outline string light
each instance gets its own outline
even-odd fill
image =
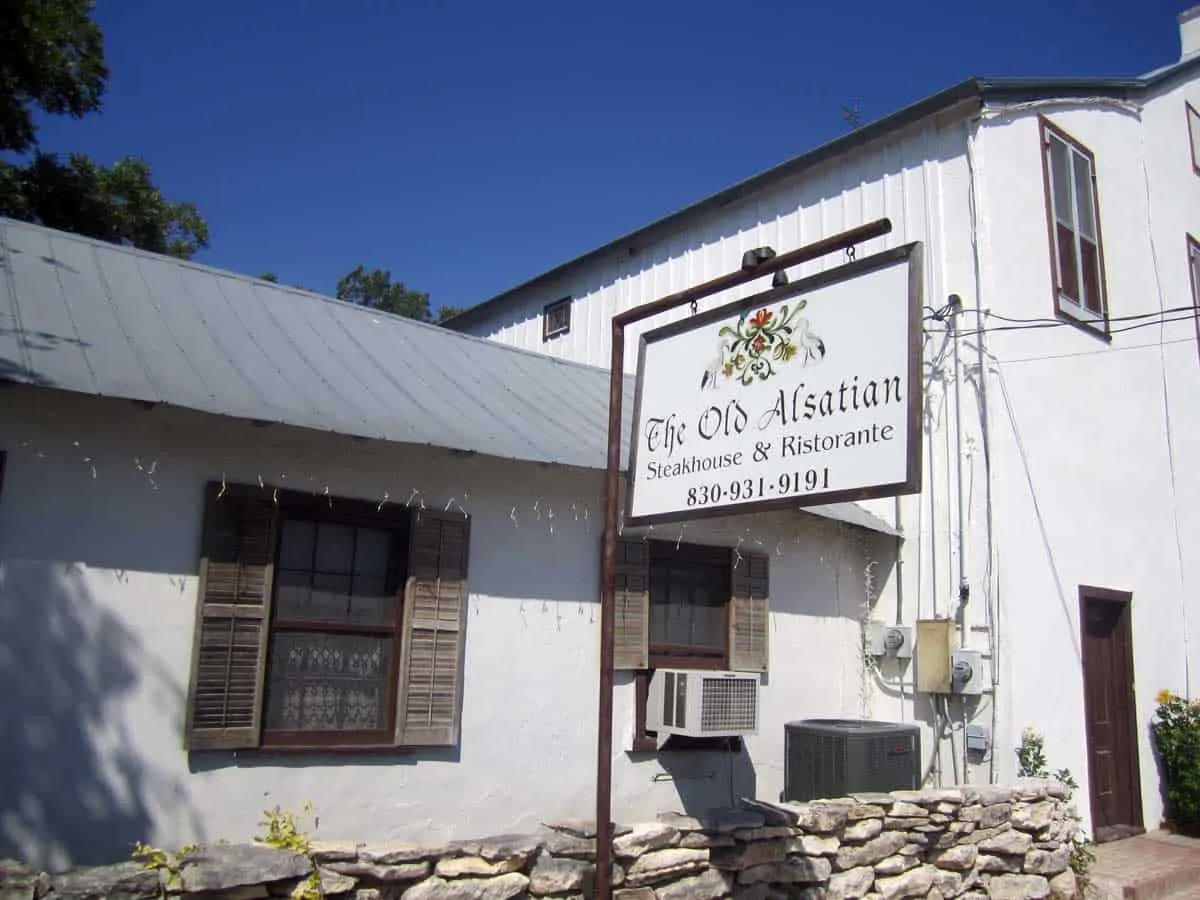
[[[787,556],[787,535],[780,535],[777,529],[762,531],[758,525],[759,515],[754,515],[755,525],[745,527],[738,536],[733,552],[735,567],[747,556],[743,546],[774,547],[774,556],[781,559]],[[288,472],[274,462],[265,460],[253,479],[265,493],[269,489],[273,505],[280,505],[281,483],[292,480]],[[330,482],[322,478],[318,468],[305,464],[309,461],[301,454],[294,458],[306,475],[308,483],[314,485],[313,494],[325,497],[330,509],[334,507],[334,495]],[[540,494],[531,503],[531,510],[538,521],[545,520],[548,533],[556,534],[563,515]],[[446,513],[455,508],[466,518],[470,515],[464,501],[470,497],[470,491],[464,488],[432,506]],[[146,477],[154,489],[158,489],[156,478],[160,460],[134,456],[134,467]],[[590,505],[581,498],[574,498],[563,505],[572,512],[569,521],[590,523],[591,516]],[[411,487],[405,506],[424,511],[432,501],[418,487]],[[24,439],[16,446],[32,450],[40,460],[53,457],[53,448],[37,447],[34,441]],[[692,522],[680,522],[674,543],[678,551],[688,538]],[[226,497],[230,489],[229,469],[225,468],[220,472],[220,486],[216,493],[218,499]],[[511,505],[508,517],[515,529],[521,527],[519,515],[521,504]],[[655,539],[655,525],[636,530],[645,543]],[[377,513],[392,501],[391,490],[383,491],[376,504]],[[98,478],[95,456],[82,456],[83,462],[88,465],[93,478]],[[625,526],[624,513],[621,509],[618,519],[618,535],[624,536]],[[792,544],[799,548],[803,534],[799,528],[792,536]],[[277,471],[276,484],[269,484],[264,475],[266,471]],[[81,445],[79,441],[72,441],[72,447],[78,449]],[[589,613],[589,622],[594,622],[594,613]],[[584,610],[581,606],[577,613],[582,616]]]

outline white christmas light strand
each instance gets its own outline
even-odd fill
[[[746,526],[738,536],[733,552],[736,566],[745,558],[744,546],[774,547],[774,556],[781,559],[788,555],[786,535],[780,536],[778,530],[771,529],[769,534],[760,532],[756,526]],[[530,508],[534,522],[544,522],[549,534],[557,534],[564,518],[543,495],[533,498]],[[325,497],[331,509],[334,505],[335,494],[328,479],[319,478],[319,473],[304,465],[305,459],[302,454],[296,461],[305,474],[308,483],[313,486],[313,494]],[[159,459],[133,456],[133,467],[146,478],[152,489],[158,490]],[[464,489],[449,496],[445,502],[436,504],[446,513],[455,508],[467,518],[470,514],[467,504],[471,491]],[[568,508],[571,514],[568,521],[577,523],[582,521],[590,531],[591,514],[590,503],[572,499]],[[84,450],[79,441],[72,441],[72,447],[93,479],[98,479],[99,473],[95,457]],[[430,505],[420,488],[411,487],[403,506],[425,511]],[[53,453],[46,448],[35,446],[31,439],[18,442],[18,448],[29,450],[40,460],[48,460]],[[820,540],[828,536],[822,533],[813,536],[811,526],[805,528],[797,527],[790,543],[799,548],[808,534]],[[689,522],[682,522],[673,539],[677,551],[689,536]],[[222,469],[217,499],[227,496],[230,483],[227,469]],[[377,511],[394,502],[392,488],[387,488],[379,497],[376,507]],[[514,528],[520,528],[521,504],[513,504],[508,516]],[[268,480],[260,470],[254,479],[263,491],[268,489]],[[643,542],[654,539],[654,525],[648,525],[641,533]],[[279,504],[280,487],[276,484],[270,484],[272,503]],[[625,525],[623,509],[618,518],[618,536],[624,536]],[[280,468],[275,480],[282,483],[289,480],[288,473]]]

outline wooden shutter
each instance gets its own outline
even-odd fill
[[[466,516],[422,510],[413,517],[403,617],[403,642],[398,693],[397,743],[406,746],[454,746],[459,742],[462,696],[465,631],[468,605],[467,582],[469,520]]]
[[[271,493],[262,488],[211,483],[206,487],[202,550],[185,743],[188,749],[238,749],[258,746],[260,739],[276,528],[276,512]]]
[[[649,542],[640,538],[618,540],[615,573],[614,669],[646,669],[649,665]]]
[[[767,672],[769,663],[769,557],[765,554],[734,551],[731,563],[730,638],[730,669],[737,671]]]

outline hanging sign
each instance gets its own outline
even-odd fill
[[[641,339],[625,522],[635,525],[920,492],[921,464],[921,244],[914,242],[646,333]]]

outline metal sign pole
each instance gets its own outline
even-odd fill
[[[604,523],[601,586],[601,627],[596,792],[596,860],[595,897],[599,900],[611,900],[612,852],[611,796],[614,657],[615,577],[620,479],[620,461],[625,331],[627,325],[679,307],[783,269],[852,247],[864,241],[890,233],[892,226],[889,219],[884,218],[796,249],[783,255],[764,258],[752,252],[741,270],[616,315],[612,320],[607,462],[604,489]]]

